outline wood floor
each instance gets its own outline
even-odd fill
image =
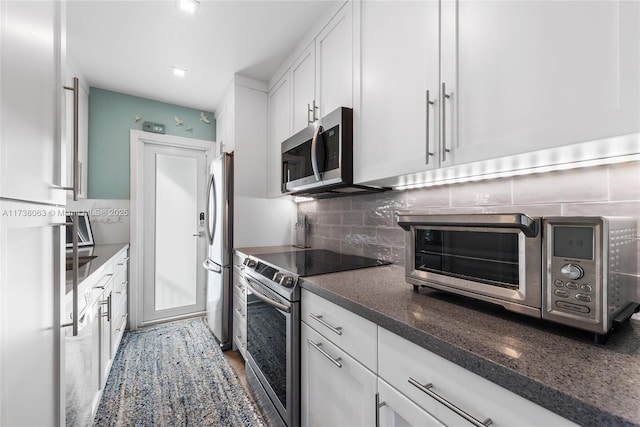
[[[232,350],[228,350],[223,353],[226,359],[234,370],[238,376],[243,387],[249,396],[252,397],[249,391],[246,379],[246,375],[245,362],[241,354],[237,351]]]

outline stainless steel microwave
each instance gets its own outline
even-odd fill
[[[281,145],[281,191],[287,194],[320,198],[344,196],[359,193],[377,192],[386,190],[385,188],[353,184],[353,112],[351,108],[340,107],[286,140]]]
[[[624,321],[638,309],[637,260],[637,226],[635,218],[618,217],[531,217],[521,213],[509,214],[433,215],[398,215],[398,223],[405,231],[406,266],[405,279],[416,287],[422,285],[498,304],[509,310],[563,324],[600,334],[607,334],[616,320]]]

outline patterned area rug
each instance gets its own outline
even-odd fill
[[[265,426],[256,408],[241,385],[236,374],[225,359],[215,339],[202,318],[185,320],[125,333],[119,350],[115,358],[94,422],[94,426]]]

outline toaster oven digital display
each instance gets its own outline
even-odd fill
[[[593,260],[593,227],[555,226],[553,234],[553,251],[555,257],[573,258],[587,260]]]

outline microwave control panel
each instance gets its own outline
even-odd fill
[[[334,170],[340,168],[340,138],[339,125],[337,125],[332,128],[325,131],[322,134],[325,145],[325,166],[324,171]]]

